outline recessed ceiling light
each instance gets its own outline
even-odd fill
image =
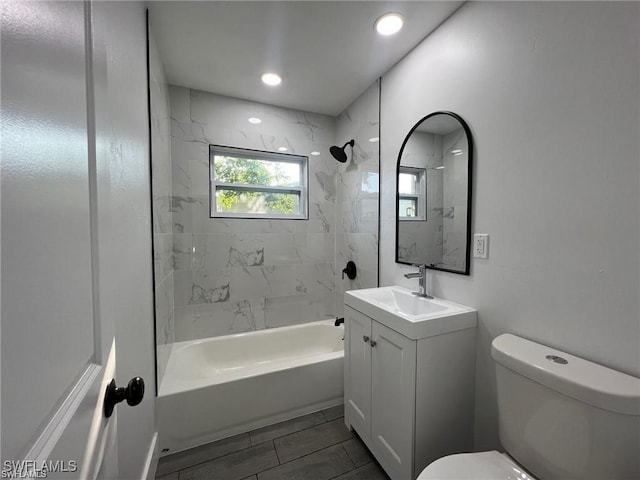
[[[313,156],[319,156],[320,154],[321,153],[317,151],[313,151],[309,153]]]
[[[385,36],[389,36],[399,32],[403,25],[403,17],[398,13],[387,13],[377,19],[375,23],[375,28],[377,32],[381,35]]]
[[[288,148],[283,146],[281,147],[279,147],[278,150],[282,152],[288,151]]]
[[[261,79],[264,84],[271,86],[275,86],[279,85],[282,81],[282,79],[278,74],[270,72],[265,72],[267,73],[262,74]]]
[[[259,118],[255,117],[252,117],[248,119],[249,123],[254,124],[261,124],[262,122],[263,121]]]
[[[440,166],[436,167],[436,169],[441,170],[445,168],[444,166]]]
[[[368,141],[372,143],[380,142],[379,141],[379,137],[370,137]]]
[[[458,156],[463,154],[461,153],[463,153],[461,149],[454,149],[456,150],[452,150],[451,153],[453,153],[454,156]]]

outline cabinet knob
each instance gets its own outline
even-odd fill
[[[370,343],[371,347],[375,347],[377,344],[377,342],[373,340],[371,340]]]
[[[370,338],[371,337],[369,337],[365,335],[364,337],[363,335],[363,340],[365,343],[369,342]]]

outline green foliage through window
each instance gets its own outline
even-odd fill
[[[295,157],[266,152],[236,151],[228,147],[212,147],[211,161],[214,172],[212,179],[212,193],[215,197],[212,201],[212,215],[218,214],[244,216],[261,216],[292,217],[299,218],[305,214],[301,197],[304,190],[306,157]]]

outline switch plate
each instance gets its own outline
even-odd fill
[[[473,253],[473,257],[485,259],[488,258],[488,242],[489,238],[488,234],[474,234]]]

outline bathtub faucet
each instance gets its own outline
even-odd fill
[[[335,326],[339,326],[340,324],[344,324],[344,319],[343,317],[341,318],[336,317],[335,320],[334,324]]]

